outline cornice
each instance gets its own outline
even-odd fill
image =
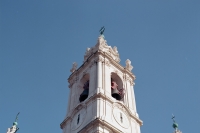
[[[143,123],[142,120],[141,120],[129,110],[129,108],[124,105],[123,102],[122,102],[115,100],[112,99],[104,94],[100,92],[101,93],[95,94],[92,96],[88,98],[84,101],[83,102],[78,104],[75,108],[70,111],[72,113],[69,113],[67,118],[65,119],[64,120],[60,125],[61,129],[63,129],[63,127],[67,121],[70,121],[68,120],[72,118],[69,116],[72,116],[77,112],[83,108],[86,108],[88,104],[94,100],[94,99],[101,98],[108,101],[109,102],[113,105],[113,109],[116,105],[117,106],[121,108],[124,108],[129,115],[131,117],[137,121],[140,125],[140,126],[144,124]]]

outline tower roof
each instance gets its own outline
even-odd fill
[[[97,51],[102,51],[110,55],[114,61],[115,60],[118,64],[120,61],[119,54],[116,46],[112,47],[108,45],[106,40],[105,39],[104,35],[102,33],[98,38],[97,43],[96,45],[90,48],[87,48],[84,56],[84,61],[86,61],[91,55]]]

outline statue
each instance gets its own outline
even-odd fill
[[[75,61],[72,66],[72,69],[69,71],[73,73],[76,69],[77,71],[77,63]]]
[[[113,50],[115,53],[118,53],[117,47],[115,46],[114,45]]]
[[[131,62],[128,58],[126,61],[126,67],[124,67],[130,71],[133,69],[133,65],[132,67]]]
[[[19,112],[16,117],[15,122],[14,122],[12,127],[10,128],[8,128],[7,133],[15,133],[20,129],[17,127],[18,123],[17,123]]]

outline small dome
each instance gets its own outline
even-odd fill
[[[173,123],[173,125],[172,125],[174,129],[178,128],[178,124],[177,123]]]
[[[17,126],[18,124],[19,123],[15,122],[12,124]]]

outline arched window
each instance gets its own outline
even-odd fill
[[[117,100],[123,101],[124,94],[123,83],[120,77],[115,73],[111,73],[111,93],[112,97],[116,99]]]
[[[84,75],[80,81],[80,85],[78,85],[82,88],[80,88],[82,91],[81,95],[80,93],[79,101],[81,102],[85,100],[85,98],[86,100],[89,94],[89,74],[85,74],[87,75]]]

